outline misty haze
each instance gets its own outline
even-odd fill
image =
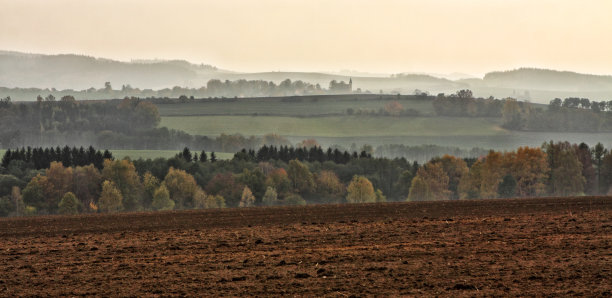
[[[588,1],[406,1],[187,1],[27,1],[0,0],[0,255],[0,296],[609,296],[612,289],[612,261],[609,254],[612,219],[612,41],[612,4],[603,0]]]

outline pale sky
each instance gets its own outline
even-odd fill
[[[243,0],[194,1],[112,0],[0,0],[0,49],[39,53],[75,53],[127,61],[134,59],[183,59],[198,63],[211,64],[224,69],[243,71],[335,71],[343,69],[384,73],[412,72],[465,73],[480,75],[493,70],[506,70],[521,67],[538,67],[598,74],[612,74],[612,0],[371,0]]]

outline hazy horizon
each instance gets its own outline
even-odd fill
[[[348,70],[370,73],[430,73],[449,74],[458,72],[480,77],[489,71],[508,70],[524,67],[544,68],[594,74],[611,74],[612,62],[608,55],[612,50],[612,41],[601,37],[612,36],[612,20],[608,16],[612,8],[610,1],[507,1],[490,0],[454,1],[435,0],[431,1],[295,1],[289,2],[274,0],[256,1],[123,1],[120,5],[103,1],[22,1],[0,0],[0,42],[3,50],[48,54],[69,53],[127,61],[135,59],[178,59],[213,65],[221,69],[244,72],[284,71],[333,72]]]

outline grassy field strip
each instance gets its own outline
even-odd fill
[[[242,115],[263,114],[270,115],[303,116],[337,114],[344,114],[349,107],[356,111],[360,109],[377,111],[385,106],[392,99],[384,99],[382,100],[316,100],[318,101],[306,100],[299,102],[265,101],[207,102],[197,103],[157,104],[161,116],[215,115]],[[414,109],[419,111],[424,114],[433,113],[433,108],[430,101],[410,100],[399,100],[404,109]]]
[[[505,130],[499,128],[499,120],[486,118],[424,117],[399,117],[337,116],[310,118],[303,118],[279,116],[178,116],[174,117],[163,117],[160,126],[176,129],[183,130],[191,134],[200,135],[216,136],[222,133],[228,134],[239,133],[246,136],[253,135],[263,135],[269,133],[274,133],[284,136],[354,137],[383,136],[451,136],[455,135],[476,136],[491,136],[508,134]]]
[[[110,150],[115,158],[122,159],[128,157],[133,160],[141,158],[146,159],[153,159],[161,157],[164,158],[169,158],[174,156],[181,150]],[[224,160],[233,158],[234,153],[219,152],[215,152],[217,159]],[[6,150],[0,148],[0,157],[3,156]],[[207,152],[207,153],[210,158],[210,152]]]

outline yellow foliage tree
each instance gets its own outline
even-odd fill
[[[413,180],[410,193],[409,194],[408,200],[412,201],[425,200],[449,200],[451,193],[448,188],[449,186],[449,177],[444,171],[441,163],[427,163],[417,171],[417,174]],[[416,185],[417,189],[412,189]],[[414,180],[418,178],[420,180],[414,181]]]
[[[123,203],[122,205],[123,198],[122,194],[112,181],[107,180],[103,182],[101,196],[98,202],[98,207],[100,211],[105,212],[117,212],[123,210]]]
[[[112,181],[118,190],[120,191],[123,198],[123,205],[126,210],[139,210],[142,206],[142,185],[134,165],[131,161],[125,159],[123,160],[115,160],[105,159],[103,165],[102,176],[104,180]]]
[[[344,185],[340,181],[336,174],[331,171],[324,170],[319,172],[315,177],[317,193],[324,197],[325,201],[334,202],[338,202],[344,195],[346,189]]]
[[[170,199],[169,191],[168,190],[164,184],[162,184],[154,193],[153,199],[151,205],[154,210],[170,210],[174,209],[175,203],[174,201]]]
[[[65,193],[72,191],[73,185],[73,170],[69,167],[64,167],[61,162],[51,162],[50,167],[46,170],[45,177],[47,178],[40,180],[43,184],[43,189],[46,199],[48,212],[54,213],[57,211],[58,205],[61,199]]]
[[[376,202],[376,197],[372,183],[365,177],[361,176],[354,176],[347,188],[347,196],[346,198],[349,203],[361,203]]]
[[[480,191],[482,179],[482,175],[483,163],[479,160],[472,165],[467,174],[462,176],[458,186],[458,190],[460,199],[476,199],[480,198]]]
[[[421,201],[432,200],[433,198],[430,191],[428,183],[424,179],[423,177],[417,176],[412,179],[412,181],[410,189],[409,194],[406,200],[409,201]]]
[[[193,198],[195,193],[198,188],[197,184],[193,176],[180,169],[175,169],[171,167],[168,172],[164,179],[164,183],[170,193],[170,197],[177,203],[177,208],[181,209],[184,208],[193,208]]]
[[[239,205],[239,207],[250,207],[254,206],[255,202],[255,198],[250,189],[246,186],[245,186],[242,193],[241,199]]]

